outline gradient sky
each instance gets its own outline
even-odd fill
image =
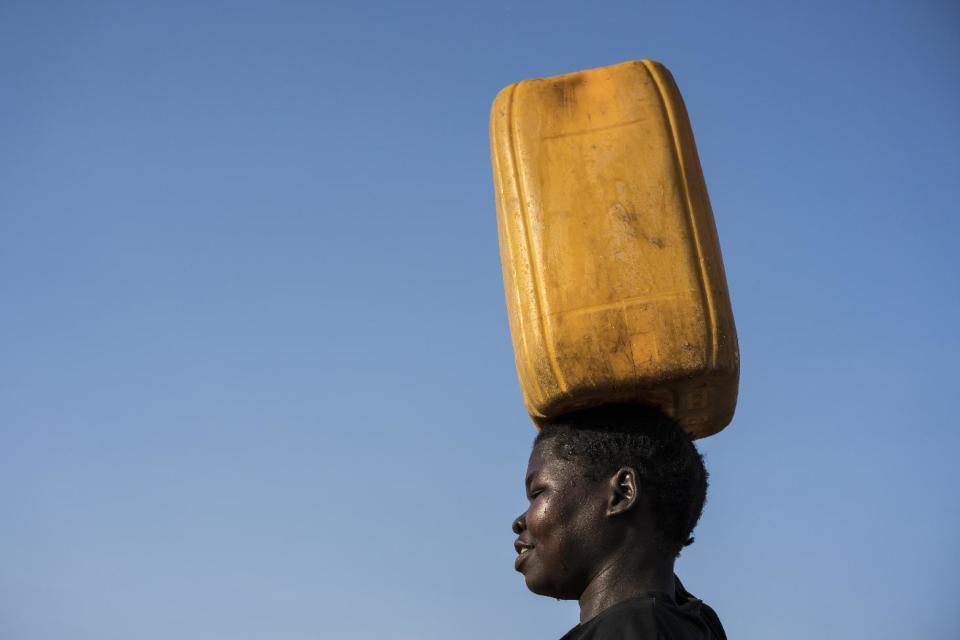
[[[701,443],[713,479],[705,515],[676,569],[690,590],[716,607],[731,639],[960,638],[960,517],[957,414],[960,203],[960,9],[955,2],[313,2],[4,2],[0,3],[0,638],[18,640],[557,638],[576,622],[576,605],[532,596],[513,569],[511,519],[524,509],[523,471],[534,431],[524,412],[514,369],[501,280],[488,147],[488,109],[496,92],[510,82],[647,57],[670,67],[686,99],[717,221],[741,343],[742,383],[738,414],[728,430]]]

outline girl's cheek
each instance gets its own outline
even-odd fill
[[[527,513],[527,524],[531,532],[535,534],[549,529],[550,512],[549,503],[539,498],[533,503]]]

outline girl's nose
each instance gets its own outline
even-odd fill
[[[512,524],[512,530],[515,534],[519,534],[526,530],[525,513],[514,520]]]

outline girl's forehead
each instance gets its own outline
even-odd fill
[[[528,461],[526,478],[528,482],[539,477],[549,477],[553,479],[569,478],[582,476],[582,470],[573,462],[560,457],[556,454],[551,442],[547,441],[537,441],[534,446]]]
[[[532,470],[539,470],[548,466],[557,464],[558,458],[554,452],[550,442],[536,441],[531,451],[528,461],[528,472]]]

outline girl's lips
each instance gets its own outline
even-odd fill
[[[521,571],[521,568],[529,555],[533,547],[528,545],[517,543],[515,546],[517,550],[518,554],[515,560],[515,571]]]

